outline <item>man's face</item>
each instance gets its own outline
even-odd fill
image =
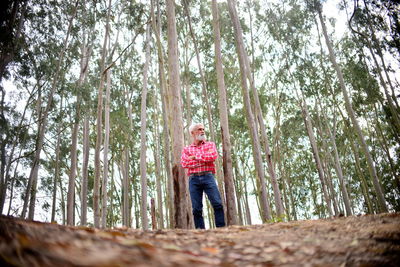
[[[205,130],[203,125],[199,125],[193,130],[192,134],[196,141],[197,140],[201,141],[205,140]]]

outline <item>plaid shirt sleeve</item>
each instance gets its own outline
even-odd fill
[[[218,157],[218,152],[217,152],[215,143],[211,142],[208,142],[202,146],[198,149],[188,146],[183,149],[181,157],[181,163],[182,167],[191,169],[196,168],[208,166],[215,161]],[[190,159],[191,156],[195,156],[195,159]]]
[[[195,155],[197,160],[200,162],[204,162],[204,163],[208,162],[212,162],[216,160],[218,156],[215,143],[211,142],[208,142],[200,152]]]
[[[198,161],[194,159],[190,159],[189,157],[191,156],[189,152],[189,148],[188,147],[184,147],[182,152],[181,159],[181,164],[183,168],[193,168],[198,167],[201,165]]]

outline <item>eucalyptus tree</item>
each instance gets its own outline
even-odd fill
[[[143,83],[141,103],[141,139],[140,162],[141,188],[141,216],[142,228],[146,231],[148,228],[147,202],[147,193],[146,158],[146,141],[147,119],[146,113],[147,97],[148,71],[150,62],[150,42],[151,26],[148,22],[146,29],[146,35],[145,62],[143,70]]]
[[[77,151],[78,133],[80,122],[81,105],[82,97],[80,91],[84,91],[82,88],[85,82],[88,73],[89,67],[89,61],[91,57],[93,44],[92,43],[93,39],[90,32],[86,35],[83,31],[83,41],[81,45],[81,49],[80,70],[79,78],[76,84],[77,91],[76,101],[75,116],[73,124],[73,129],[71,139],[71,157],[69,180],[67,200],[67,224],[74,225],[74,217],[75,195],[75,180],[77,169]],[[84,179],[83,184],[84,190],[87,190],[86,179]],[[87,159],[83,159],[86,161],[84,168],[85,170],[87,167]],[[86,224],[86,214],[83,222]],[[86,211],[83,207],[82,211],[85,213]],[[84,207],[86,203],[86,199],[84,204],[81,205]],[[85,156],[88,156],[88,152],[86,152]],[[88,146],[87,142],[85,145]]]
[[[392,80],[389,74],[389,68],[384,59],[384,46],[378,39],[376,31],[386,28],[380,17],[373,17],[367,3],[364,0],[364,9],[360,7],[357,0],[355,4],[354,11],[349,20],[349,26],[353,33],[358,37],[360,43],[367,47],[372,57],[373,63],[375,67],[389,108],[391,119],[388,121],[394,129],[395,134],[398,136],[398,132],[400,131],[400,124],[399,105],[397,101],[396,94]],[[391,92],[388,92],[390,88]]]
[[[237,224],[237,211],[235,198],[232,163],[230,135],[229,127],[228,114],[224,73],[222,64],[221,45],[220,27],[218,6],[216,0],[212,0],[213,27],[215,50],[215,61],[217,73],[217,77],[219,96],[219,112],[221,124],[221,131],[223,147],[223,162],[224,176],[227,211],[227,224],[230,225]]]
[[[102,129],[103,99],[103,95],[104,85],[106,74],[107,45],[109,36],[110,27],[111,5],[111,0],[109,0],[108,4],[106,21],[104,38],[101,55],[100,66],[100,81],[98,91],[97,113],[96,124],[96,133],[95,158],[95,176],[93,198],[94,224],[95,228],[100,226],[100,215],[101,217],[100,208],[100,191],[101,173],[100,152],[102,140]]]
[[[172,0],[167,0],[166,3],[167,16],[168,56],[169,91],[169,96],[170,100],[168,104],[168,111],[174,124],[171,130],[173,162],[172,168],[173,172],[174,190],[175,223],[176,227],[185,229],[189,227],[187,220],[188,216],[188,205],[187,183],[184,170],[180,163],[181,152],[183,148],[183,127],[181,105],[181,88],[179,74],[179,67],[177,39],[175,9],[175,2]]]
[[[378,199],[379,207],[379,212],[386,212],[388,211],[384,196],[383,191],[378,178],[375,165],[371,156],[370,151],[366,142],[358,121],[355,115],[350,98],[347,91],[343,77],[342,71],[337,62],[336,59],[332,44],[328,36],[327,30],[322,14],[322,7],[320,2],[314,1],[312,4],[312,8],[316,11],[320,21],[322,28],[325,41],[329,51],[330,59],[336,72],[338,78],[340,83],[340,87],[344,97],[346,109],[349,115],[354,128],[356,132],[366,158],[371,179],[372,179],[376,194]]]
[[[24,204],[22,212],[21,217],[25,217],[29,201],[29,211],[28,218],[33,220],[34,216],[36,197],[38,173],[39,167],[40,156],[43,146],[44,141],[44,137],[47,127],[48,119],[48,115],[52,107],[52,103],[55,92],[60,78],[61,70],[65,53],[68,47],[70,34],[72,29],[73,21],[75,17],[78,7],[79,0],[74,5],[72,13],[69,19],[69,23],[65,38],[58,59],[59,57],[56,67],[55,74],[52,81],[49,95],[46,108],[43,113],[41,119],[40,127],[38,133],[37,147],[36,148],[35,156],[30,173],[27,188],[24,199]]]
[[[249,88],[247,80],[246,61],[245,57],[247,57],[244,46],[242,32],[238,16],[235,5],[235,1],[228,0],[229,11],[232,21],[234,29],[236,41],[237,48],[237,52],[239,59],[242,90],[244,106],[245,106],[246,118],[251,137],[253,152],[254,161],[256,166],[257,174],[260,180],[261,186],[261,196],[262,216],[262,220],[265,221],[272,219],[271,214],[270,205],[267,199],[267,194],[266,189],[264,169],[261,154],[260,143],[258,135],[256,129],[255,119],[254,114],[252,110],[250,101]]]
[[[170,155],[171,154],[170,143],[170,130],[169,130],[172,126],[170,122],[170,115],[167,96],[167,81],[165,71],[165,66],[164,51],[161,40],[161,27],[162,23],[161,16],[160,4],[158,0],[156,1],[157,7],[157,16],[155,16],[154,7],[154,1],[152,0],[151,3],[151,17],[152,29],[155,35],[156,39],[158,66],[159,88],[159,92],[161,100],[161,109],[168,112],[162,112],[163,138],[163,149],[164,166],[167,178],[167,192],[169,225],[170,229],[175,227],[175,222],[174,189]]]

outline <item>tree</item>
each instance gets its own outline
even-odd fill
[[[174,125],[171,129],[173,162],[172,165],[172,170],[174,185],[175,227],[185,229],[189,228],[188,221],[187,204],[188,202],[187,183],[184,170],[180,163],[180,159],[183,146],[183,128],[181,104],[181,88],[179,75],[179,67],[177,39],[175,9],[175,2],[172,0],[167,0],[166,5],[167,14],[168,46],[168,62],[169,84],[169,101],[168,110]]]
[[[263,221],[271,220],[271,213],[269,204],[267,200],[267,195],[265,181],[265,176],[263,164],[261,154],[260,144],[258,136],[256,129],[255,120],[253,112],[251,108],[248,84],[247,81],[246,70],[245,51],[242,34],[240,23],[238,17],[235,6],[235,1],[231,0],[228,0],[229,11],[234,27],[235,36],[237,49],[237,53],[239,58],[240,68],[241,83],[242,87],[243,101],[245,106],[246,117],[251,137],[253,152],[253,156],[256,167],[258,177],[259,177],[261,185],[261,189],[262,217]]]
[[[216,0],[212,0],[212,6],[214,39],[215,51],[215,62],[217,73],[217,78],[219,93],[219,110],[221,125],[221,132],[223,144],[223,162],[224,176],[227,211],[227,224],[232,225],[237,224],[237,213],[234,188],[233,177],[230,136],[228,118],[228,113],[226,95],[226,90],[222,63],[220,30],[218,8]]]
[[[374,162],[373,161],[364,137],[357,119],[353,110],[351,101],[348,94],[344,81],[342,72],[339,66],[336,61],[336,59],[331,42],[328,36],[326,26],[322,14],[322,8],[320,3],[314,2],[315,6],[322,28],[325,41],[329,51],[330,59],[332,63],[338,77],[340,83],[340,87],[344,97],[346,109],[349,115],[355,131],[356,131],[359,141],[361,145],[367,161],[369,173],[371,177],[375,190],[378,199],[379,207],[380,212],[386,212],[388,211],[384,196],[383,191],[378,178]]]
[[[143,70],[143,83],[141,103],[141,139],[140,162],[141,189],[142,194],[141,197],[141,216],[142,228],[146,231],[148,228],[147,202],[147,186],[146,167],[147,169],[146,160],[146,137],[147,121],[146,113],[147,95],[147,91],[148,69],[150,61],[150,22],[146,29],[146,59]]]

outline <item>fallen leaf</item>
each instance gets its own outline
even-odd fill
[[[216,254],[220,251],[219,250],[218,248],[210,247],[204,247],[202,248],[201,249],[201,250],[209,253]]]

